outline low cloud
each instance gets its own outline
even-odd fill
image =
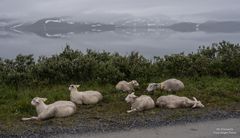
[[[215,11],[223,11],[235,9],[238,11],[238,5],[240,5],[240,0],[207,0],[203,1],[195,0],[170,0],[172,1],[164,0],[1,0],[0,9],[0,17],[4,17],[24,19],[37,19],[45,17],[60,16],[71,16],[75,17],[84,14],[128,14],[136,16],[141,16],[156,15],[160,14],[169,16],[174,17],[181,15],[187,15]]]

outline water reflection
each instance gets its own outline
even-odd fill
[[[36,57],[43,55],[47,56],[61,52],[67,43],[74,49],[78,49],[84,51],[87,49],[92,49],[100,51],[105,50],[112,52],[118,52],[122,54],[127,54],[133,51],[138,51],[145,56],[150,58],[154,56],[162,56],[168,54],[183,52],[188,53],[197,50],[198,46],[203,45],[208,45],[214,42],[219,42],[223,40],[239,43],[240,31],[240,22],[208,22],[200,24],[194,23],[178,23],[167,26],[156,26],[147,24],[140,26],[117,26],[112,24],[90,23],[76,23],[64,21],[61,22],[55,18],[46,20],[41,20],[33,24],[17,24],[6,27],[0,27],[0,47],[1,45],[0,57],[9,58],[13,58],[18,54],[32,54]]]

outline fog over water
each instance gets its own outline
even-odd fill
[[[218,42],[224,40],[239,43],[240,33],[240,0],[206,0],[202,1],[194,0],[147,0],[79,0],[9,0],[1,0],[0,9],[0,57],[7,58],[13,58],[18,54],[34,54],[35,58],[41,55],[49,56],[61,52],[67,43],[74,49],[85,50],[89,48],[100,51],[103,50],[114,52],[119,52],[126,55],[132,51],[138,51],[147,57],[160,56],[182,52],[188,53],[197,50],[198,46],[203,45],[209,45],[214,42]]]

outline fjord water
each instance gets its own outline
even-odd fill
[[[204,45],[210,45],[215,42],[219,42],[223,40],[229,41],[233,43],[239,43],[240,32],[231,31],[223,32],[219,31],[211,32],[199,30],[189,31],[181,31],[172,29],[162,28],[130,28],[132,29],[124,28],[116,28],[112,30],[93,32],[83,32],[79,33],[69,32],[65,34],[67,35],[56,37],[60,34],[44,36],[32,32],[14,31],[0,30],[0,57],[5,58],[13,58],[19,54],[32,54],[36,57],[41,56],[48,56],[59,53],[63,50],[67,43],[74,49],[77,49],[83,51],[87,49],[91,49],[99,51],[105,50],[111,52],[118,52],[122,54],[128,54],[132,51],[137,51],[146,57],[151,58],[154,56],[163,56],[167,54],[173,54],[183,52],[187,53],[196,52],[199,46]]]
[[[169,1],[163,0],[151,0],[150,2],[145,0],[117,0],[113,2],[110,0],[105,0],[97,4],[95,0],[73,0],[67,1],[51,0],[33,1],[27,0],[17,1],[2,0],[0,6],[0,57],[7,58],[13,58],[18,54],[34,54],[35,58],[41,55],[48,56],[61,52],[67,43],[74,49],[84,51],[87,49],[100,50],[104,50],[112,52],[118,52],[122,54],[127,54],[133,51],[138,51],[145,56],[150,58],[154,56],[162,56],[175,53],[183,52],[187,53],[191,52],[195,52],[200,45],[210,45],[215,42],[219,42],[223,40],[229,41],[233,43],[239,43],[240,29],[240,19],[239,0],[218,0],[204,1],[182,0],[184,1],[174,0]],[[63,20],[56,20],[56,18],[68,18],[72,21],[78,21],[80,24],[72,24],[75,22],[60,22]],[[28,24],[32,23],[34,24],[24,28],[24,23]],[[188,22],[187,24],[177,24],[175,23]],[[55,30],[58,26],[62,31]],[[175,26],[167,27],[165,26],[175,24]],[[122,26],[120,27],[112,27],[111,25]],[[98,30],[104,27],[104,23],[106,28]],[[80,29],[81,24],[84,28]],[[91,23],[101,23],[99,24],[93,24]],[[45,24],[48,28],[44,28]]]

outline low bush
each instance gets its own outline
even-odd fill
[[[137,52],[132,52],[131,54],[123,56],[117,53],[110,53],[105,51],[101,52],[97,52],[92,50],[88,50],[84,53],[80,51],[72,49],[68,46],[59,54],[48,57],[41,57],[35,62],[33,55],[19,55],[14,59],[0,59],[0,83],[14,86],[38,84],[52,84],[88,82],[107,83],[115,83],[121,80],[130,80],[135,79],[141,82],[147,82],[155,78],[164,77],[162,78],[170,77],[203,76],[217,76],[240,77],[240,48],[239,44],[231,44],[233,43],[223,41],[219,43],[215,43],[210,46],[201,46],[196,53],[185,54],[183,53],[170,55],[162,57],[157,56],[152,59],[148,59],[144,57]]]

